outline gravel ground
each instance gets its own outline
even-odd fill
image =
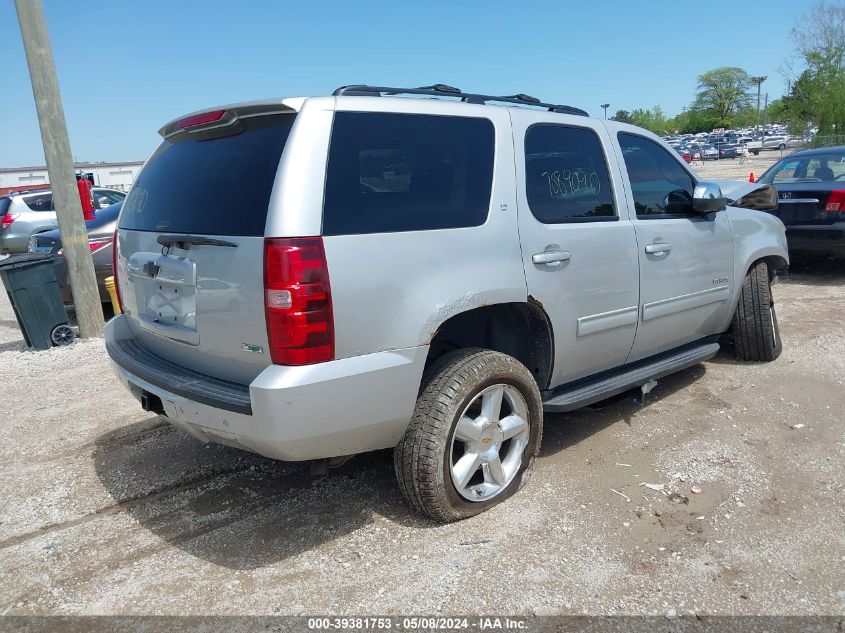
[[[783,156],[798,150],[788,150],[783,152],[777,151],[768,151],[762,152],[757,156],[750,155],[744,158],[701,161],[695,161],[691,164],[692,168],[704,178],[711,179],[736,179],[747,181],[752,172],[757,178],[762,175],[768,168]]]
[[[542,454],[531,482],[520,494],[482,516],[444,527],[421,519],[406,508],[394,482],[389,451],[359,456],[321,482],[310,483],[304,468],[217,446],[205,446],[141,409],[111,374],[101,340],[93,340],[43,352],[26,352],[6,298],[0,298],[0,372],[4,381],[0,422],[0,614],[406,614],[410,613],[629,614],[841,614],[845,612],[844,462],[845,454],[845,266],[828,262],[808,262],[774,287],[785,352],[771,364],[737,363],[727,350],[711,361],[662,380],[642,408],[629,398],[572,414],[547,416]]]

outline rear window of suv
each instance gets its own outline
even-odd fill
[[[486,221],[490,204],[494,151],[494,130],[492,122],[483,118],[381,113],[340,112],[335,115],[326,178],[323,224],[323,235],[359,234],[441,229],[478,226]]]
[[[161,232],[256,236],[264,235],[270,197],[279,161],[294,120],[292,114],[259,116],[241,119],[236,133],[223,136],[213,136],[182,133],[164,141],[145,165],[124,203],[120,223],[121,229]]]

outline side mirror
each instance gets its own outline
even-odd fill
[[[710,182],[700,182],[694,189],[692,201],[692,210],[697,213],[706,214],[721,211],[726,208],[726,200],[718,184]]]

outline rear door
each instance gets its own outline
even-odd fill
[[[139,342],[157,354],[180,365],[216,377],[248,384],[269,363],[263,296],[263,243],[270,199],[279,162],[294,121],[294,114],[262,113],[252,110],[247,118],[230,111],[224,117],[225,124],[178,130],[169,135],[146,163],[123,206],[119,221],[120,287],[128,318]]]
[[[516,157],[520,242],[529,295],[543,306],[553,325],[554,337],[554,364],[552,387],[624,364],[634,340],[638,308],[638,276],[635,231],[627,214],[620,173],[605,129],[601,124],[587,118],[512,109],[511,113]]]
[[[692,213],[690,203],[695,184],[694,177],[673,153],[654,140],[633,132],[621,131],[617,136],[637,239],[640,283],[640,320],[629,363],[717,333],[729,307],[734,270],[732,233],[727,213],[714,213],[706,216]]]

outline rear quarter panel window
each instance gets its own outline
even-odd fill
[[[293,115],[267,115],[242,119],[232,133],[223,136],[193,135],[184,132],[164,141],[145,165],[124,203],[119,228],[145,231],[223,235],[264,236],[270,196],[280,158],[293,123]]]
[[[488,119],[463,117],[381,113],[337,112],[334,122],[327,169],[323,221],[323,235],[335,235],[426,230],[478,226],[486,221],[490,203],[494,154],[494,126]]]
[[[52,194],[38,194],[40,195],[28,196],[22,198],[27,207],[34,211],[45,212],[54,210]]]

